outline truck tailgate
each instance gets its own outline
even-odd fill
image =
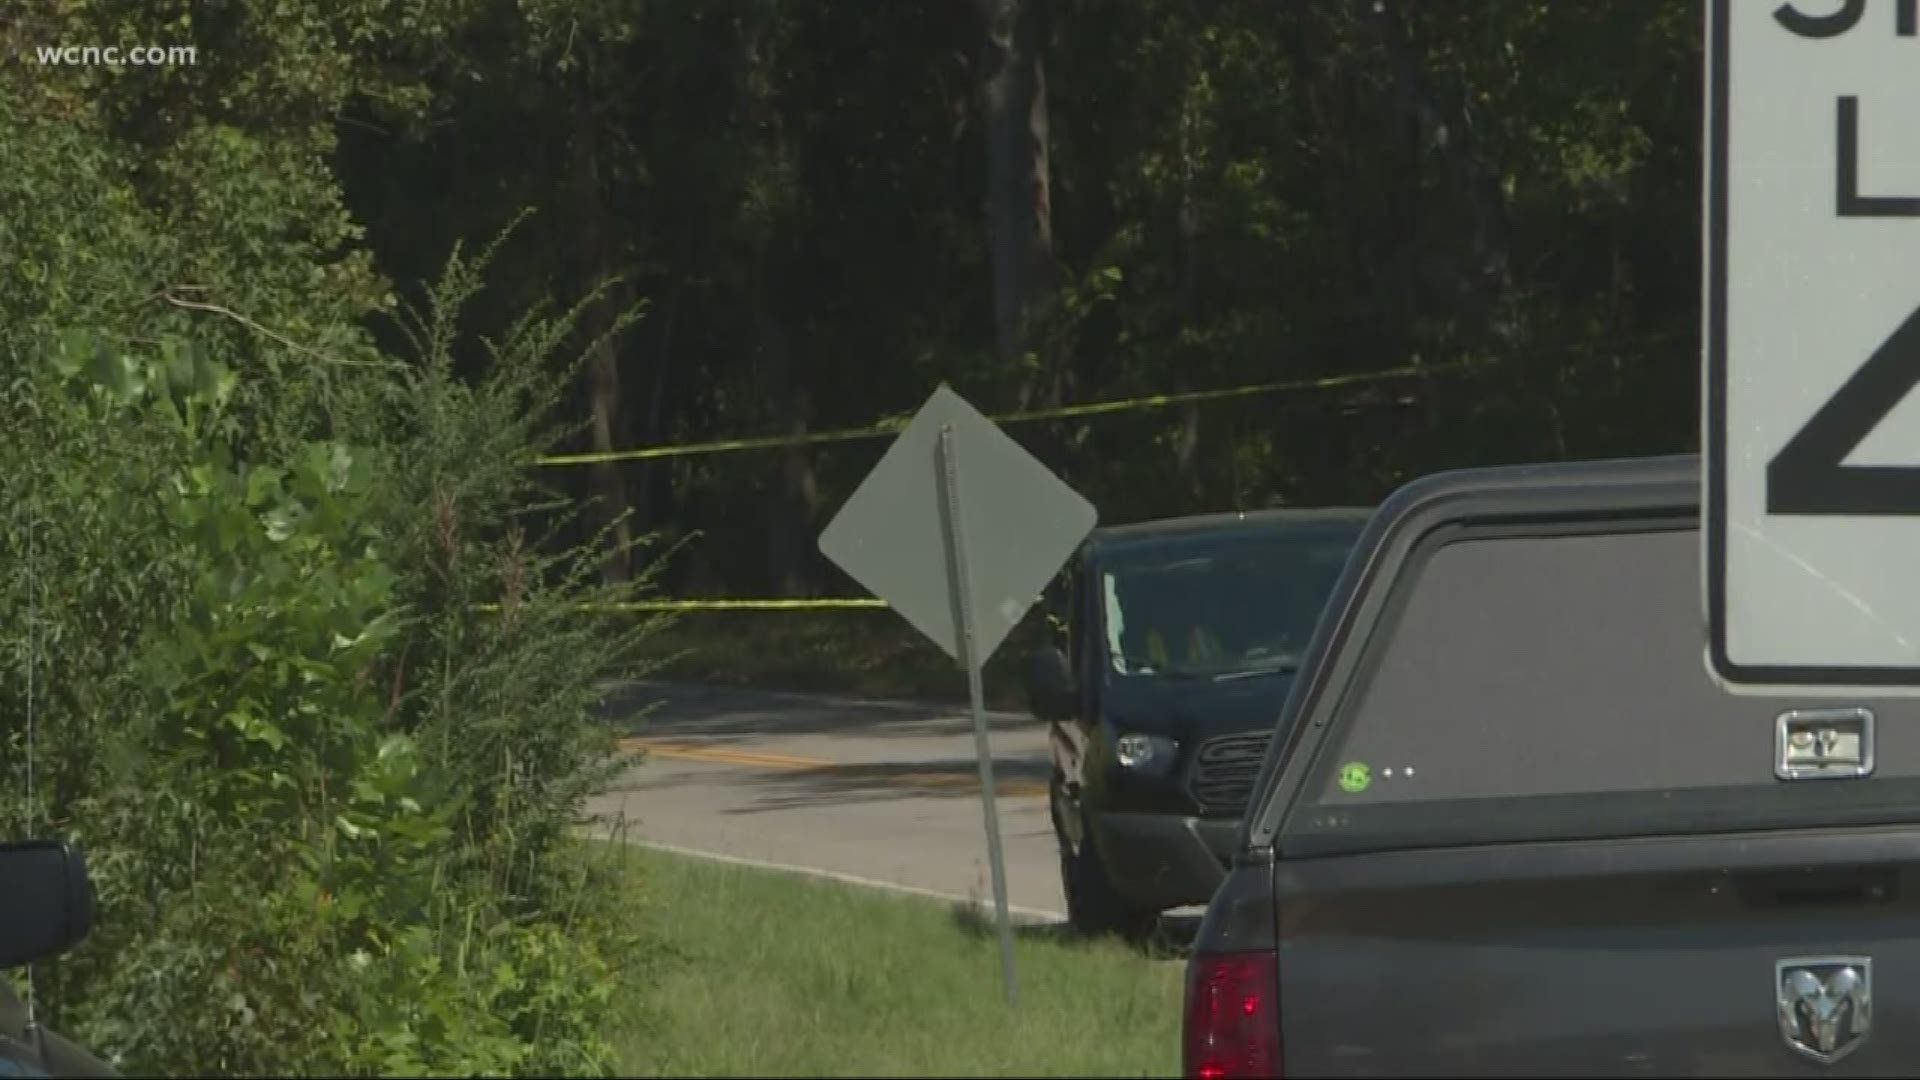
[[[1913,1076],[1920,1065],[1920,826],[1498,845],[1279,860],[1275,867],[1283,1075]]]

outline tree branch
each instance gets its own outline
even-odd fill
[[[358,360],[336,357],[299,343],[231,309],[220,305],[194,300],[188,300],[176,294],[181,291],[205,291],[203,286],[170,286],[157,293],[158,298],[173,306],[183,309],[206,312],[226,317],[287,348],[323,362],[346,366],[380,367],[391,365],[391,361]]]

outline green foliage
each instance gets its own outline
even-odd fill
[[[16,48],[50,40],[194,43],[202,55],[193,67],[71,69],[12,87],[22,114],[103,128],[141,150],[54,173],[23,153],[0,195],[48,211],[0,222],[23,296],[143,311],[128,334],[188,333],[237,369],[288,368],[271,407],[338,415],[350,370],[294,350],[225,316],[144,299],[172,284],[342,361],[370,360],[353,322],[393,306],[376,275],[415,281],[453,244],[533,206],[493,282],[499,302],[472,313],[462,369],[487,362],[476,335],[507,335],[515,311],[619,277],[623,284],[582,316],[581,335],[600,336],[637,302],[656,315],[616,342],[618,388],[570,387],[572,413],[603,392],[623,441],[644,446],[750,433],[858,426],[909,409],[942,380],[992,410],[1468,359],[1498,360],[1492,375],[1341,393],[1257,398],[1021,428],[1021,436],[1116,519],[1227,506],[1372,498],[1413,473],[1478,461],[1673,450],[1690,443],[1698,245],[1672,242],[1697,230],[1699,20],[1688,6],[1335,0],[1318,4],[1049,1],[1044,48],[1053,245],[1061,273],[1027,356],[1001,359],[992,351],[978,6],[917,0],[884,5],[563,3],[558,0],[365,0],[321,6],[228,0],[215,20],[177,0],[138,5],[61,0],[10,30]],[[877,442],[618,466],[643,525],[703,537],[672,585],[746,595],[799,577],[828,590],[842,584],[804,541],[872,463]],[[94,289],[59,237],[145,251],[148,274]],[[135,241],[116,212],[89,219],[65,212],[102,181],[158,208]],[[553,478],[576,501],[589,495],[589,469],[564,469]],[[260,439],[289,425],[252,420]]]
[[[0,56],[51,43],[195,45],[193,66],[0,68],[0,425],[0,621],[13,628],[0,655],[5,829],[76,834],[90,845],[103,899],[97,940],[44,975],[42,993],[78,1033],[140,1070],[466,1072],[605,1069],[597,1021],[631,942],[614,932],[607,877],[563,854],[584,797],[607,777],[611,734],[593,720],[601,683],[659,623],[574,610],[577,599],[627,600],[661,579],[595,586],[613,531],[575,521],[588,471],[536,469],[535,455],[579,446],[590,401],[635,445],[855,426],[902,414],[944,380],[990,410],[1479,358],[1487,374],[1330,394],[1256,398],[1015,429],[1113,520],[1233,506],[1370,499],[1417,472],[1484,461],[1674,450],[1693,438],[1693,375],[1698,209],[1698,19],[1687,5],[1378,2],[1048,3],[1044,49],[1055,285],[1025,357],[999,358],[993,346],[977,5],[911,0],[885,5],[564,3],[559,0],[221,0],[46,0],[0,25]],[[702,538],[674,591],[842,590],[807,540],[875,459],[876,442],[621,466],[642,529]],[[414,312],[389,287],[438,273],[440,254],[533,207],[497,258],[456,259]],[[33,676],[35,789],[24,798],[28,673]],[[614,382],[584,378],[581,358],[604,342]]]
[[[1673,450],[1692,439],[1690,354],[1698,246],[1671,242],[1697,228],[1697,19],[1676,3],[1617,7],[1510,0],[1463,6],[1350,0],[1313,4],[1049,1],[1043,52],[1056,287],[1025,357],[999,358],[992,347],[978,6],[909,0],[875,9],[774,2],[632,6],[498,0],[470,5],[451,60],[424,75],[449,123],[410,136],[343,127],[339,174],[383,267],[403,277],[474,226],[534,205],[499,287],[516,299],[619,272],[656,317],[619,341],[619,409],[631,446],[862,425],[909,410],[944,380],[990,411],[1464,360],[1497,360],[1487,374],[1024,426],[1015,433],[1099,505],[1106,520],[1271,503],[1369,500],[1417,472],[1479,461]],[[676,593],[758,594],[798,577],[824,593],[846,588],[806,542],[877,458],[880,441],[625,464],[618,470],[646,524],[703,536],[671,580]],[[566,469],[555,480],[585,498],[589,469]]]
[[[362,320],[394,306],[343,210],[327,155],[339,106],[381,95],[389,118],[419,107],[400,59],[443,27],[438,8],[370,3],[296,14],[275,3],[237,4],[224,25],[190,19],[183,6],[60,3],[0,30],[7,43],[196,41],[204,63],[188,69],[75,69],[38,81],[0,70],[0,144],[13,164],[0,179],[0,200],[34,212],[0,216],[0,426],[0,621],[9,627],[0,656],[0,832],[74,837],[88,849],[100,900],[96,932],[76,954],[40,971],[39,992],[56,1025],[136,1073],[593,1074],[610,1068],[601,1021],[635,939],[611,918],[613,879],[568,857],[584,798],[613,768],[598,693],[651,623],[578,620],[575,603],[629,599],[646,581],[610,592],[592,585],[600,549],[530,544],[517,523],[542,501],[528,463],[553,446],[567,372],[552,356],[574,332],[579,311],[525,319],[460,376],[452,364],[463,304],[480,282],[481,263],[456,259],[409,364],[379,353]]]
[[[7,790],[24,792],[26,667],[34,674],[36,798],[8,800],[6,831],[72,834],[90,849],[100,896],[99,928],[86,948],[46,972],[41,989],[59,1025],[137,1073],[603,1074],[612,1063],[600,1028],[632,937],[593,906],[613,879],[571,860],[569,831],[609,762],[610,736],[595,716],[600,684],[648,626],[584,627],[570,621],[574,602],[627,597],[591,587],[592,551],[527,558],[506,522],[525,493],[524,464],[540,431],[541,348],[564,336],[564,320],[537,321],[502,350],[496,377],[463,386],[450,377],[444,338],[414,372],[370,374],[342,424],[367,440],[285,439],[280,456],[245,451],[236,373],[191,344],[166,338],[144,351],[80,329],[49,338],[0,397],[11,428],[27,438],[6,451],[10,497],[4,514],[5,618],[30,630],[6,652]],[[459,498],[416,499],[418,483]],[[502,604],[498,615],[474,609],[481,597]]]
[[[353,236],[325,161],[283,141],[205,122],[185,126],[170,145],[140,150],[115,140],[98,110],[60,118],[33,111],[31,93],[0,77],[0,143],[14,163],[0,179],[0,202],[34,211],[0,215],[0,249],[10,253],[0,275],[0,358],[19,371],[40,340],[80,326],[144,352],[166,339],[188,339],[236,373],[236,400],[227,421],[253,445],[298,437],[333,403],[351,372],[378,359],[358,321],[386,303],[365,253],[339,251]]]

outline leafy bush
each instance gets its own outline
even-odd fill
[[[361,366],[329,386],[327,410],[285,407],[262,374],[245,378],[180,339],[130,344],[107,332],[13,338],[0,418],[16,437],[0,453],[0,621],[26,629],[0,657],[6,790],[24,793],[28,709],[33,710],[35,791],[0,813],[6,832],[72,835],[89,848],[101,904],[95,938],[38,980],[55,1024],[137,1073],[605,1074],[612,1065],[601,1022],[637,940],[611,917],[612,871],[580,860],[570,837],[585,800],[611,769],[611,734],[597,718],[600,687],[653,624],[578,608],[615,605],[649,584],[597,585],[595,549],[540,553],[516,521],[539,498],[528,460],[549,445],[555,349],[572,335],[571,317],[529,318],[474,386],[451,374],[459,306],[477,288],[481,267],[457,258],[430,302],[417,363]],[[294,429],[256,437],[264,415]]]

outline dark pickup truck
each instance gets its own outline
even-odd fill
[[[1735,695],[1713,683],[1705,666],[1697,459],[1678,457],[1455,472],[1413,483],[1393,495],[1370,520],[1336,586],[1279,718],[1226,879],[1212,900],[1189,961],[1183,1054],[1187,1076],[1912,1076],[1920,1073],[1920,703],[1910,699]]]
[[[1200,515],[1096,529],[1065,574],[1066,649],[1046,648],[1034,657],[1028,691],[1035,714],[1051,723],[1053,755],[1050,801],[1069,919],[1080,931],[1143,935],[1166,909],[1207,902],[1220,881],[1280,706],[1334,582],[1369,515],[1367,510],[1315,507]]]

